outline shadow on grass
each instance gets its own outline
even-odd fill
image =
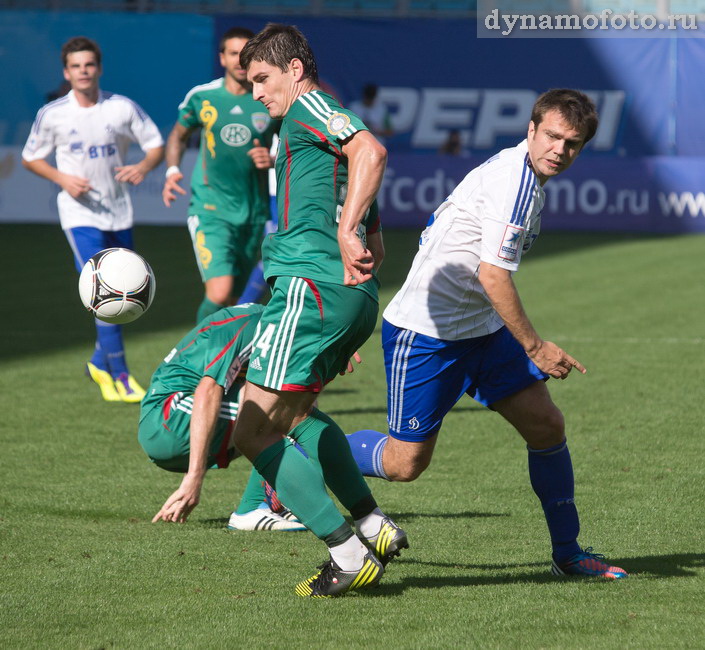
[[[382,584],[377,591],[368,594],[379,596],[399,595],[408,589],[431,589],[455,587],[514,584],[521,583],[547,584],[554,583],[558,580],[583,581],[587,579],[580,577],[571,577],[557,578],[549,573],[549,562],[483,564],[430,562],[404,557],[394,560],[394,565],[407,566],[412,570],[414,565],[439,568],[443,571],[462,571],[473,572],[473,575],[457,575],[430,577],[405,577],[397,584]],[[705,569],[705,554],[697,553],[687,553],[611,559],[612,563],[626,568],[632,578],[645,579],[678,578],[696,577],[700,569]],[[596,578],[587,578],[591,582],[598,582],[606,584],[612,582]],[[516,572],[516,569],[529,569],[529,571]],[[492,575],[479,574],[475,572],[488,572]],[[531,569],[542,569],[541,574]]]
[[[484,518],[505,517],[511,516],[506,513],[497,513],[466,511],[462,512],[442,513],[423,513],[417,512],[387,513],[392,519],[398,523],[408,522],[419,518],[448,519],[452,520],[459,519]],[[213,528],[226,527],[228,522],[228,518],[207,518],[209,519],[189,520],[190,523],[195,523],[204,527]]]

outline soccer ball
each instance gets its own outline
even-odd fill
[[[86,309],[100,320],[114,324],[124,324],[134,321],[147,311],[154,297],[156,281],[150,266],[141,256],[130,250],[122,248],[110,248],[101,251],[89,259],[82,269],[79,280],[79,294]]]

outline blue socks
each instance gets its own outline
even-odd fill
[[[372,430],[361,430],[346,436],[352,451],[353,457],[364,476],[377,477],[389,480],[383,469],[382,457],[388,438],[387,434]]]
[[[263,296],[268,289],[268,285],[264,278],[263,267],[261,260],[252,271],[249,277],[248,282],[243,292],[238,301],[238,304],[257,303]]]
[[[548,526],[553,548],[553,557],[558,562],[566,561],[581,550],[577,542],[579,530],[579,518],[574,502],[574,479],[571,459],[566,440],[559,444],[544,450],[536,450],[527,446],[529,472],[531,484],[542,505]]]
[[[120,374],[129,372],[127,368],[122,337],[122,326],[111,324],[95,319],[97,335],[96,346],[91,362],[98,368],[109,372],[113,378],[117,378]]]

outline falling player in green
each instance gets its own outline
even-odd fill
[[[239,62],[239,53],[253,34],[250,30],[235,27],[227,31],[220,40],[220,60],[225,72],[224,77],[191,89],[179,107],[179,117],[167,140],[166,151],[167,172],[162,197],[168,208],[179,194],[187,193],[178,183],[184,178],[178,166],[191,133],[201,127],[200,149],[191,180],[191,196],[188,225],[200,274],[205,286],[205,295],[197,314],[197,322],[225,306],[236,302],[259,258],[264,226],[270,215],[267,171],[272,165],[269,149],[278,125],[252,96],[245,72]]]
[[[207,469],[226,468],[238,454],[233,443],[232,434],[238,411],[238,396],[252,347],[252,341],[263,309],[261,305],[251,304],[225,308],[205,319],[180,340],[154,372],[148,391],[141,405],[138,440],[151,461],[163,469],[184,474],[181,485],[166,501],[153,520],[184,522],[199,500],[200,491],[188,491],[192,498],[187,508],[179,507],[179,518],[174,516],[174,504],[179,502],[186,486],[201,485]],[[262,477],[253,469],[237,509],[231,514],[228,527],[233,530],[262,530],[285,531],[304,529],[267,488]]]

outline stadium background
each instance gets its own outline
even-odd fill
[[[274,5],[257,2],[155,2],[148,0],[3,3],[0,27],[0,87],[9,89],[0,108],[0,222],[56,222],[56,187],[21,169],[21,149],[37,110],[61,81],[60,46],[68,37],[82,33],[98,40],[104,50],[103,88],[133,97],[150,114],[166,136],[176,117],[176,106],[191,87],[222,75],[214,54],[220,34],[235,23],[257,30],[270,20],[296,23],[310,39],[318,59],[322,79],[346,104],[359,96],[364,83],[378,83],[381,99],[390,107],[395,134],[389,141],[390,159],[380,198],[386,227],[418,227],[466,172],[498,149],[523,139],[532,103],[537,94],[550,87],[576,87],[591,93],[601,114],[601,127],[577,166],[547,186],[544,228],[663,232],[705,231],[705,168],[702,108],[705,103],[705,87],[698,81],[705,66],[705,39],[699,37],[645,38],[563,38],[477,39],[474,3],[460,0],[354,0],[284,0]],[[161,204],[162,173],[158,170],[133,192],[137,223],[183,223],[184,209],[166,210]],[[435,153],[451,128],[461,129],[467,154],[456,158]],[[629,2],[637,11],[699,11],[698,2]],[[519,3],[524,10],[564,7],[568,2]],[[46,11],[60,6],[94,11]],[[187,152],[184,169],[193,164],[195,151]],[[582,8],[598,10],[603,5],[587,1]]]

